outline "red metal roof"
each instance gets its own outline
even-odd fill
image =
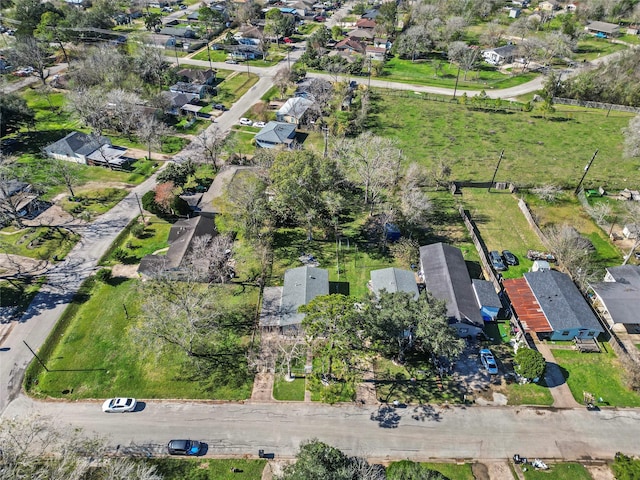
[[[503,286],[520,321],[522,322],[525,329],[537,332],[548,332],[553,330],[528,284],[525,278],[520,278],[516,279],[504,279]]]

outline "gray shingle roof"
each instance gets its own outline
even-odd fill
[[[584,298],[569,276],[555,270],[531,272],[523,274],[550,325],[554,331],[584,328],[591,330],[604,331],[599,322]]]
[[[272,144],[290,143],[295,134],[296,125],[287,123],[270,121],[256,134],[256,141],[266,142]]]
[[[371,282],[372,289],[376,295],[385,290],[390,293],[401,292],[411,293],[417,299],[419,293],[414,272],[396,268],[387,268],[385,269],[374,270],[370,272]]]
[[[614,267],[609,267],[606,269],[610,275],[616,281],[607,281],[593,284],[591,287],[604,305],[614,323],[640,323],[640,266],[628,265]]]
[[[484,323],[473,291],[470,276],[460,249],[441,243],[437,243],[420,247],[420,262],[426,288],[435,298],[446,301],[448,316],[459,321],[466,320],[477,326],[483,327]]]
[[[293,117],[297,119],[301,118],[311,105],[313,105],[313,101],[310,100],[303,97],[293,97],[288,99],[282,107],[277,111],[276,116],[289,116]]]
[[[501,308],[502,304],[498,295],[495,290],[493,284],[489,281],[478,279],[472,279],[472,285],[479,306]]]
[[[101,137],[91,136],[81,132],[72,132],[63,138],[46,147],[45,146],[45,151],[50,154],[64,155],[70,157],[78,155],[86,156],[95,151],[103,145],[106,145],[112,143],[105,137]]]
[[[306,304],[316,297],[329,294],[329,282],[327,270],[308,266],[304,266],[287,270],[284,277],[284,283],[281,303],[279,326],[297,325],[301,323],[305,315],[297,312],[299,307]]]

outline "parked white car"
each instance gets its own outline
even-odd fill
[[[241,119],[240,117],[239,123],[240,125],[251,126],[253,125],[253,123],[250,119],[243,117]]]
[[[492,353],[489,349],[480,349],[480,355],[481,361],[484,367],[490,375],[494,375],[498,374],[498,369],[497,364],[494,357]]]
[[[129,398],[118,397],[116,398],[112,398],[107,400],[103,403],[102,408],[103,412],[108,413],[118,413],[131,412],[135,410],[137,403],[135,399]]]
[[[256,127],[261,128],[265,127],[266,123],[261,121],[253,123],[253,126]]]

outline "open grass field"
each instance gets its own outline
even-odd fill
[[[558,463],[556,464],[548,464],[550,468],[547,470],[536,470],[530,467],[523,473],[526,480],[592,480],[592,477],[587,469],[582,465],[578,463]]]
[[[193,380],[185,359],[185,354],[172,348],[166,348],[159,354],[141,350],[131,335],[131,328],[140,314],[141,305],[136,280],[115,279],[110,284],[89,282],[65,312],[40,352],[50,371],[44,373],[37,363],[32,363],[26,376],[26,384],[33,395],[45,397],[63,397],[67,399],[92,398],[101,398],[113,396],[133,396],[139,398],[181,398],[238,400],[250,397],[253,379],[248,375],[240,387],[229,387],[222,382],[204,384]],[[240,295],[243,287],[228,285],[224,299],[231,306],[257,305],[258,289],[248,288]]]
[[[509,266],[508,270],[501,274],[506,278],[519,278],[530,269],[532,262],[526,258],[527,249],[544,250],[544,247],[528,223],[518,207],[518,199],[507,191],[499,191],[493,190],[489,193],[487,189],[473,188],[464,188],[462,198],[463,205],[470,213],[472,219],[475,223],[488,250],[509,250],[517,256],[520,265]]]
[[[63,199],[60,204],[63,209],[71,214],[88,220],[92,220],[111,209],[128,195],[128,191],[120,188],[104,188],[102,189],[94,189],[75,194],[73,202],[68,198]]]
[[[151,459],[144,462],[156,466],[159,474],[166,480],[260,480],[266,465],[266,460],[232,459],[192,458],[186,459],[164,458],[160,459]],[[238,469],[238,472],[231,472],[232,468]]]
[[[430,60],[420,60],[415,62],[394,57],[385,63],[385,67],[383,75],[377,79],[393,82],[409,83],[419,85],[429,85],[454,88],[458,74],[458,67],[438,57]],[[489,66],[485,65],[478,70],[467,72],[466,77],[464,71],[459,72],[458,89],[477,90],[501,89],[511,87],[525,83],[537,77],[536,73],[527,73],[519,75],[506,75]]]
[[[172,225],[165,220],[152,216],[146,223],[143,236],[140,239],[131,234],[129,227],[119,235],[118,239],[112,246],[109,252],[101,263],[101,265],[110,266],[120,263],[115,257],[114,252],[118,249],[123,250],[126,254],[126,263],[138,263],[144,256],[168,247],[168,236]]]
[[[245,94],[259,79],[257,75],[244,72],[233,72],[221,83],[217,86],[217,94],[214,98],[216,103],[222,103],[226,105],[230,105]]]
[[[553,349],[553,354],[561,368],[565,371],[567,383],[575,399],[580,403],[584,402],[583,392],[593,393],[596,399],[602,398],[604,402],[596,402],[600,406],[633,407],[640,407],[640,395],[631,391],[624,386],[623,376],[623,369],[619,361],[609,345],[605,343],[601,345],[606,349],[602,353],[596,354],[582,353],[572,350]]]
[[[472,465],[468,463],[463,464],[443,463],[431,463],[428,462],[424,463],[429,469],[440,472],[451,480],[474,480],[475,478],[472,471]]]
[[[41,260],[51,260],[55,257],[62,260],[78,241],[80,236],[64,228],[44,227],[28,227],[15,231],[13,228],[5,229],[0,237],[0,247],[3,251],[13,254]]]
[[[585,187],[590,188],[602,185],[609,189],[632,187],[638,177],[640,159],[623,159],[622,154],[623,136],[621,130],[627,126],[633,115],[620,112],[611,112],[608,118],[606,111],[560,106],[555,113],[544,118],[535,111],[502,113],[474,110],[454,103],[429,101],[411,92],[391,94],[387,91],[378,91],[374,103],[376,113],[371,117],[370,126],[377,135],[395,137],[408,162],[417,162],[428,167],[441,160],[448,162],[452,169],[451,179],[490,182],[502,149],[504,156],[495,181],[512,181],[519,185],[539,185],[552,183],[561,186],[576,187],[585,166],[597,148],[602,156],[594,162],[585,181]]]

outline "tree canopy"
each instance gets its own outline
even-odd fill
[[[543,376],[546,369],[546,362],[542,354],[536,350],[524,347],[518,349],[514,359],[516,365],[515,369],[518,374],[527,379],[535,379]]]

